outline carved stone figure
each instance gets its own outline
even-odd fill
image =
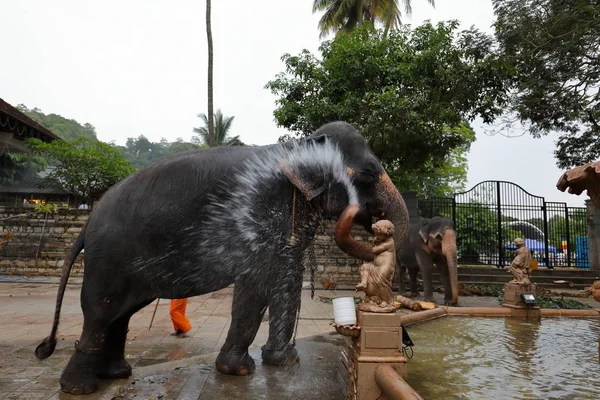
[[[600,302],[600,280],[596,280],[598,281],[594,281],[591,287],[587,288],[586,293],[587,296],[591,295],[595,300]]]
[[[523,284],[530,284],[529,273],[529,268],[532,258],[530,250],[525,246],[524,240],[520,238],[517,238],[512,242],[517,246],[516,255],[511,264],[508,270],[513,274],[513,279],[508,283]]]
[[[393,302],[392,281],[395,270],[396,255],[395,246],[393,238],[394,230],[394,226],[389,220],[381,220],[371,226],[375,235],[372,251],[375,256],[372,262],[363,264],[360,268],[361,282],[356,285],[356,290],[365,292],[366,296],[359,305],[359,309],[363,311],[374,312],[394,312],[395,308]]]

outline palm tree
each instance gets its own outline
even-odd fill
[[[208,112],[208,137],[206,143],[210,146],[215,146],[215,130],[213,116],[213,112],[214,108],[213,103],[213,44],[212,37],[211,14],[211,0],[206,0],[206,26],[208,46]]]
[[[239,135],[230,137],[228,133],[235,117],[225,117],[219,108],[214,115],[214,135],[213,137],[214,141],[212,145],[210,143],[209,129],[208,128],[209,120],[206,114],[197,114],[203,120],[205,127],[194,128],[193,130],[198,136],[198,141],[208,145],[211,147],[222,146],[244,146],[245,144],[239,139]]]
[[[313,5],[313,13],[325,11],[319,22],[319,28],[321,31],[320,38],[324,38],[331,33],[350,32],[364,21],[367,21],[373,24],[379,22],[383,24],[385,28],[384,35],[391,29],[397,28],[401,23],[400,19],[401,15],[399,4],[399,0],[314,0]],[[412,11],[411,0],[402,0],[404,5],[405,15],[410,16]],[[433,6],[435,6],[434,0],[426,0]]]

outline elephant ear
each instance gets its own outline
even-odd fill
[[[307,171],[292,172],[288,165],[280,164],[280,169],[287,178],[309,201],[321,194],[325,189],[325,182],[323,178],[312,177],[309,175],[314,175]]]
[[[419,235],[424,243],[427,243],[429,238],[430,231],[429,220],[423,220],[419,231]]]
[[[322,193],[326,187],[326,183],[322,176],[318,176],[307,167],[302,167],[293,171],[291,167],[284,163],[280,163],[279,167],[282,172],[293,185],[310,201]],[[312,143],[316,145],[325,143],[326,135],[322,134],[317,136],[307,138],[305,143]]]

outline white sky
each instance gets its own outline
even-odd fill
[[[15,106],[19,103],[95,125],[100,140],[122,143],[128,138],[143,134],[154,142],[165,136],[170,142],[179,137],[190,140],[193,126],[201,125],[197,114],[206,110],[207,55],[204,1],[124,0],[20,0],[3,2],[0,34],[3,39],[3,56],[0,65],[0,97]],[[276,127],[272,115],[275,97],[263,86],[284,68],[280,58],[285,53],[297,54],[305,48],[316,54],[320,43],[317,26],[320,15],[312,15],[312,0],[264,0],[258,3],[245,0],[213,0],[214,75],[215,109],[221,108],[225,115],[235,115],[232,133],[250,144],[273,144],[286,130]],[[512,138],[486,135],[481,127],[476,126],[477,138],[469,157],[468,188],[483,180],[506,180],[516,182],[533,194],[545,196],[548,201],[565,201],[574,206],[583,205],[585,197],[560,193],[555,185],[562,172],[555,165],[553,154],[555,138],[534,139],[530,137]],[[490,0],[437,0],[435,10],[424,0],[413,0],[413,18],[404,18],[405,23],[416,25],[429,18],[432,22],[458,18],[466,29],[472,25],[488,31],[494,18]]]

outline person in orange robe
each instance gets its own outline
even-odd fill
[[[182,299],[172,299],[170,306],[170,314],[171,318],[175,331],[175,332],[170,335],[174,336],[181,337],[186,337],[186,333],[190,331],[192,327],[190,321],[185,315],[186,308],[188,299],[184,298]]]

